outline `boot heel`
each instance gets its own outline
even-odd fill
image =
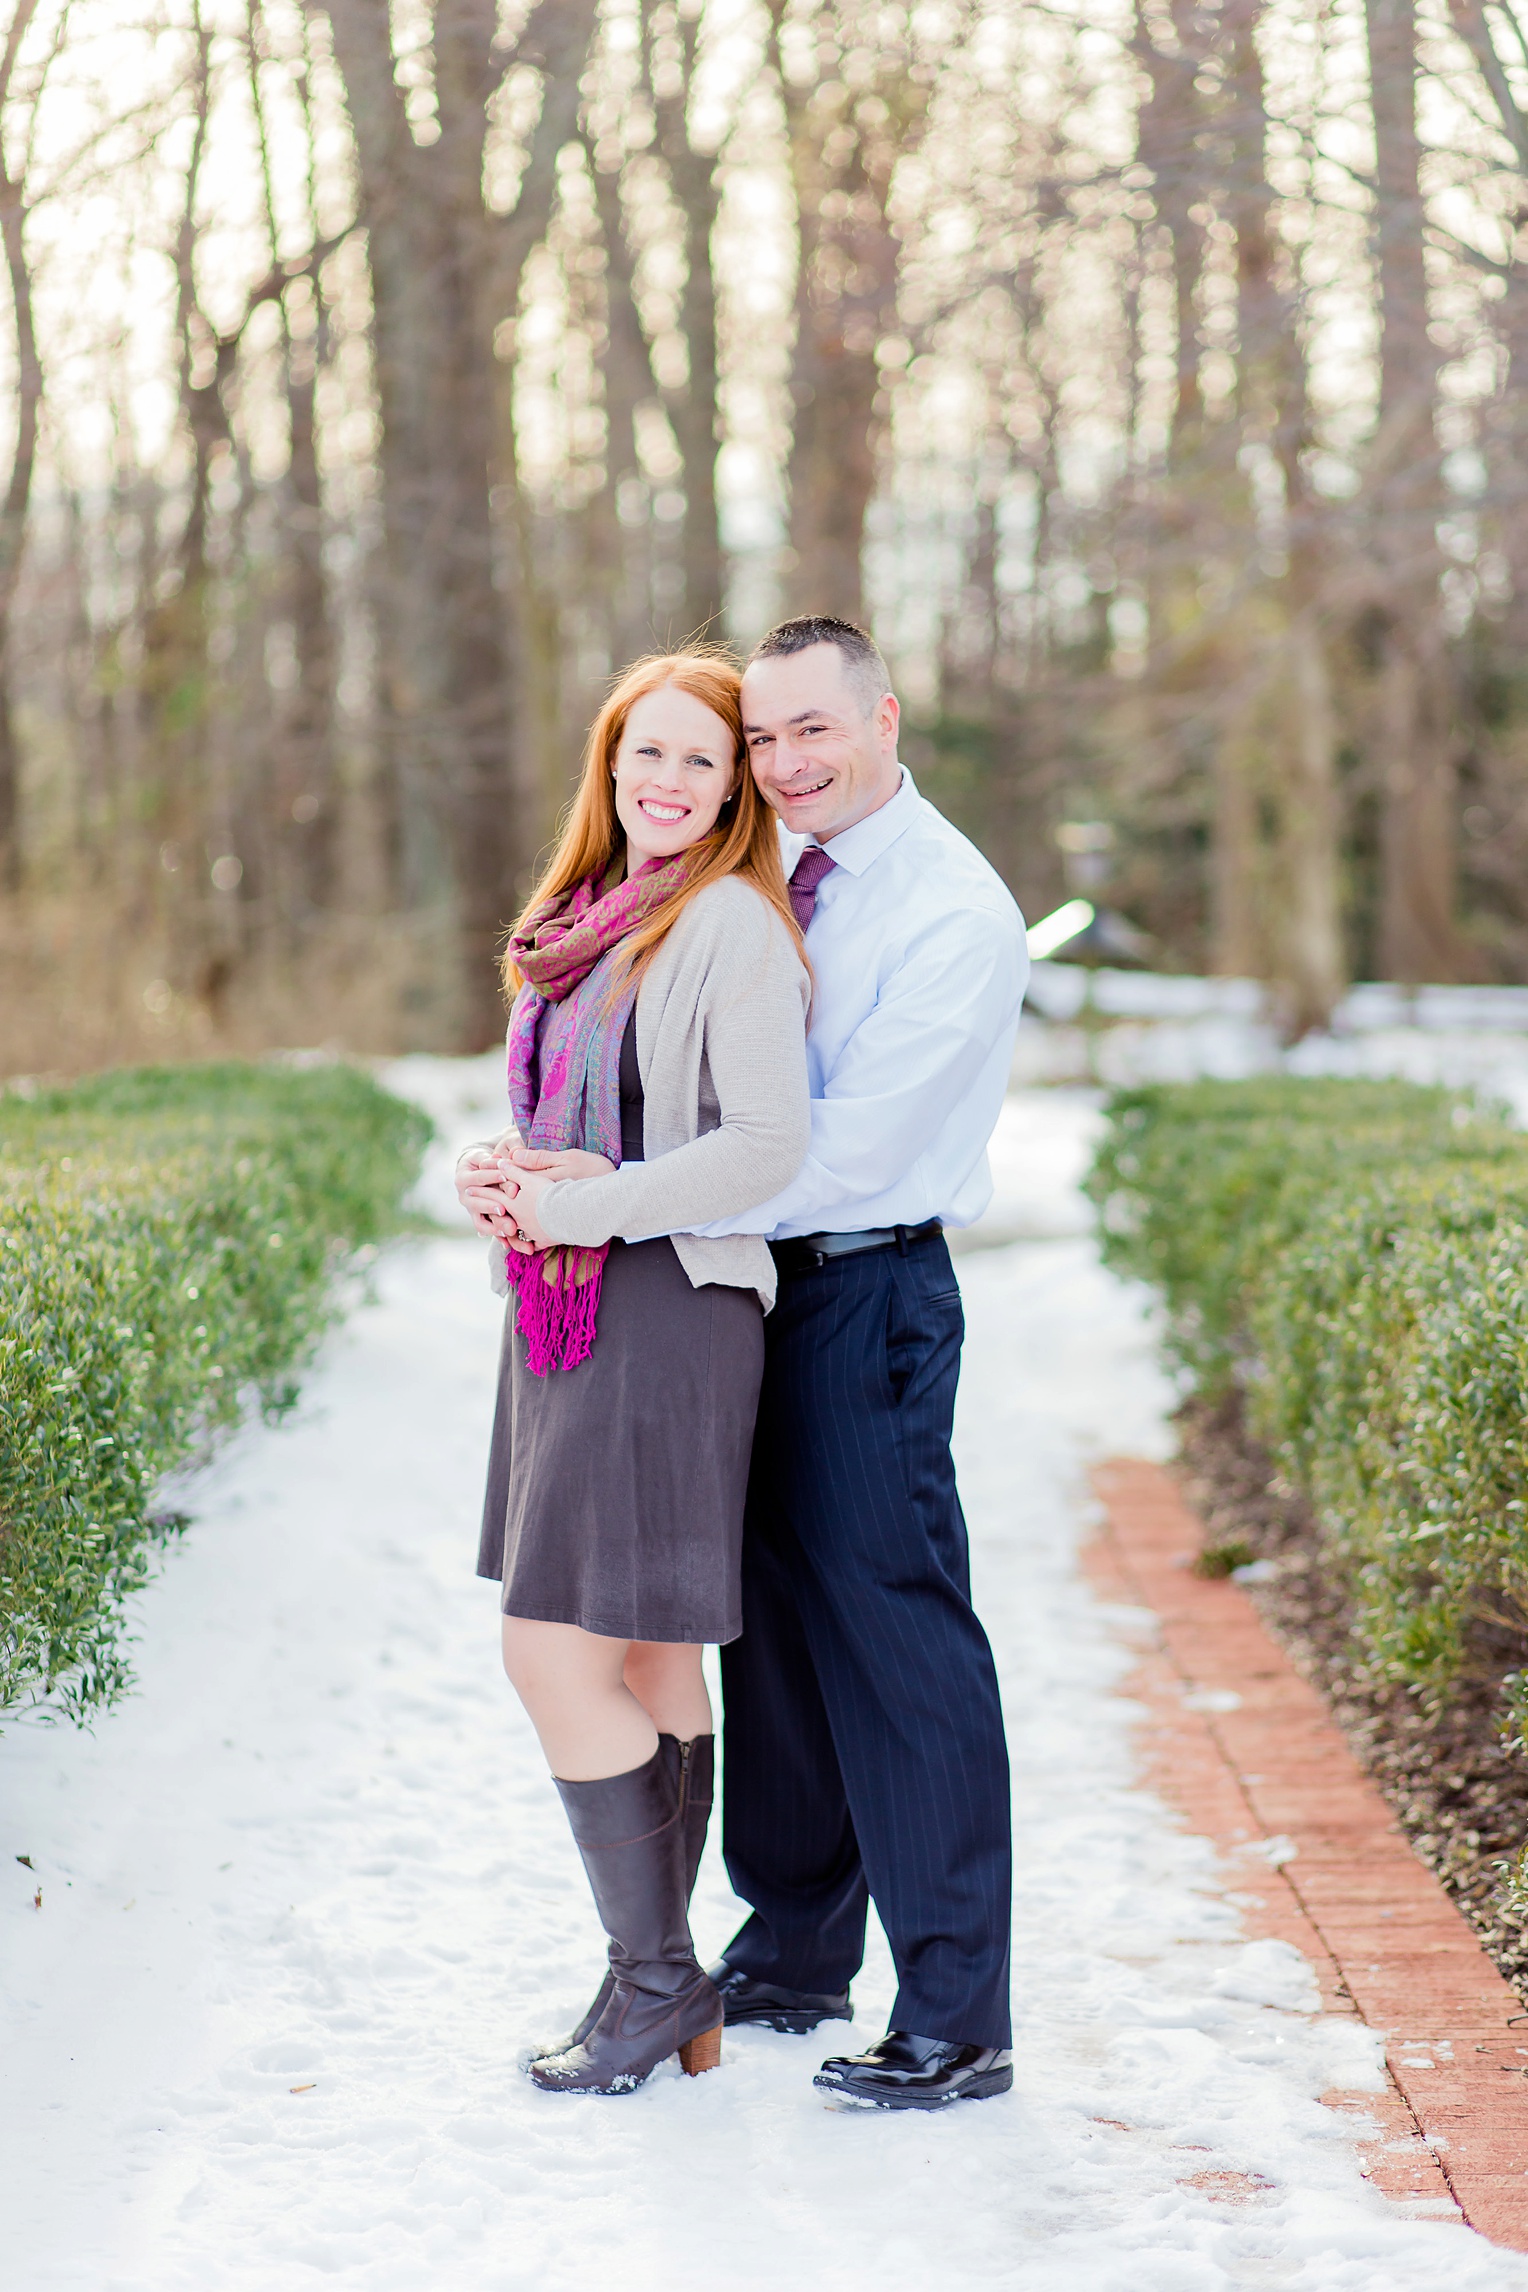
[[[683,2073],[688,2076],[695,2076],[719,2067],[721,2054],[722,2024],[702,2033],[681,2045],[677,2051]]]

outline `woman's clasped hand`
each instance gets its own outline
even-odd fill
[[[507,1243],[519,1238],[512,1205],[513,1195],[505,1180],[504,1156],[491,1145],[476,1145],[467,1150],[457,1162],[455,1177],[457,1196],[479,1233],[486,1238]]]
[[[501,1144],[497,1147],[475,1146],[463,1154],[456,1168],[456,1188],[459,1199],[480,1233],[526,1256],[552,1245],[536,1214],[541,1194],[550,1183],[612,1174],[615,1165],[599,1153],[574,1148],[553,1152]]]

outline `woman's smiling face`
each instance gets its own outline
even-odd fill
[[[648,861],[670,858],[698,843],[711,831],[738,778],[732,734],[725,722],[701,701],[672,684],[645,695],[632,705],[618,747],[613,770],[616,811],[627,836],[631,870]]]

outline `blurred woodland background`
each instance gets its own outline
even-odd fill
[[[0,1072],[327,1041],[355,1050],[480,1047],[502,1028],[491,956],[566,793],[604,679],[634,652],[702,630],[745,644],[782,611],[867,617],[894,663],[919,782],[983,845],[1033,916],[1080,890],[1127,917],[1153,966],[1268,978],[1291,1034],[1321,1023],[1348,979],[1528,980],[1528,0],[1019,0],[326,0],[0,0],[0,230],[9,300],[0,329]]]

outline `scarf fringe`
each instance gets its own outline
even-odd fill
[[[569,1371],[588,1359],[596,1336],[596,1321],[608,1245],[594,1249],[554,1248],[528,1258],[513,1250],[505,1249],[505,1274],[517,1302],[517,1328],[526,1341],[529,1373],[542,1378],[552,1370]]]

